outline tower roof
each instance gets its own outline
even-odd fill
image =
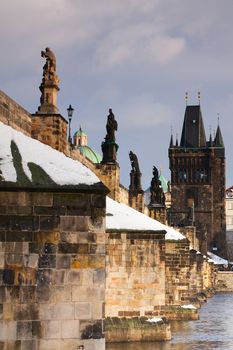
[[[201,110],[199,105],[194,105],[190,106],[186,106],[186,107],[183,126],[181,138],[180,147],[189,148],[200,148],[207,147],[206,140],[205,131],[202,116]]]
[[[218,126],[214,142],[214,146],[217,147],[224,147],[224,144],[221,132],[219,125]]]

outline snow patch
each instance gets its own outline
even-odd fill
[[[186,238],[182,234],[171,227],[165,225],[151,218],[124,204],[119,203],[115,201],[108,197],[107,196],[106,207],[106,229],[126,230],[149,231],[147,230],[156,231],[160,231],[162,230],[167,232],[165,238],[168,240],[181,240]]]
[[[210,252],[207,252],[208,257],[213,261],[215,265],[228,265],[229,261],[228,263],[228,260],[222,258]]]
[[[13,158],[11,152],[11,141],[13,140],[18,147],[22,160],[22,166],[25,173],[30,180],[32,179],[32,174],[27,164],[31,162],[34,163],[42,168],[57,185],[77,185],[81,184],[92,185],[101,181],[94,173],[78,161],[69,158],[62,153],[53,149],[52,147],[46,145],[23,134],[0,122],[0,167],[4,181],[9,181],[16,182],[17,178],[16,171],[13,164]]]
[[[186,305],[182,305],[181,308],[186,309],[191,309],[196,310],[197,309],[194,305],[190,304]]]
[[[163,319],[159,317],[152,317],[154,318],[147,319],[146,322],[154,323],[163,322]]]

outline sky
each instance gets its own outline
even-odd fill
[[[106,125],[108,109],[112,109],[118,124],[116,140],[119,146],[118,159],[121,170],[121,183],[125,186],[129,185],[130,160],[128,155],[130,150],[137,154],[142,175],[142,182],[144,190],[150,186],[153,165],[157,166],[166,178],[170,178],[168,155],[168,149],[171,132],[180,139],[185,108],[185,93],[188,92],[188,104],[198,104],[198,90],[201,95],[201,106],[207,138],[216,131],[218,120],[218,115],[226,149],[226,186],[233,185],[233,62],[233,0],[56,0],[42,0],[38,1],[26,0],[0,0],[0,36],[1,44],[0,67],[0,89],[10,96],[31,113],[36,112],[39,105],[40,95],[39,86],[41,82],[44,60],[40,55],[41,50],[50,47],[57,57],[57,73],[60,79],[60,89],[58,97],[58,106],[61,114],[67,118],[67,107],[71,104],[74,110],[71,128],[73,134],[80,126],[88,134],[89,146],[101,153],[101,143],[106,135]]]

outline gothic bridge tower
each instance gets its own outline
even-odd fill
[[[206,139],[204,127],[200,105],[186,106],[180,145],[178,144],[178,140],[174,146],[172,136],[170,141],[169,154],[171,177],[171,221],[174,226],[178,226],[195,225],[200,248],[201,252],[205,253],[209,251],[213,252],[218,255],[226,257],[226,237],[225,202],[225,149],[219,125],[213,141],[211,136],[208,142]]]

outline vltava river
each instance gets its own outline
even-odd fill
[[[208,350],[233,350],[233,293],[225,293],[223,294],[217,294],[206,303],[202,305],[200,312],[200,320],[196,321],[176,322],[172,323],[172,333],[173,337],[171,341],[166,342],[152,343],[131,343],[107,344],[107,350]]]

